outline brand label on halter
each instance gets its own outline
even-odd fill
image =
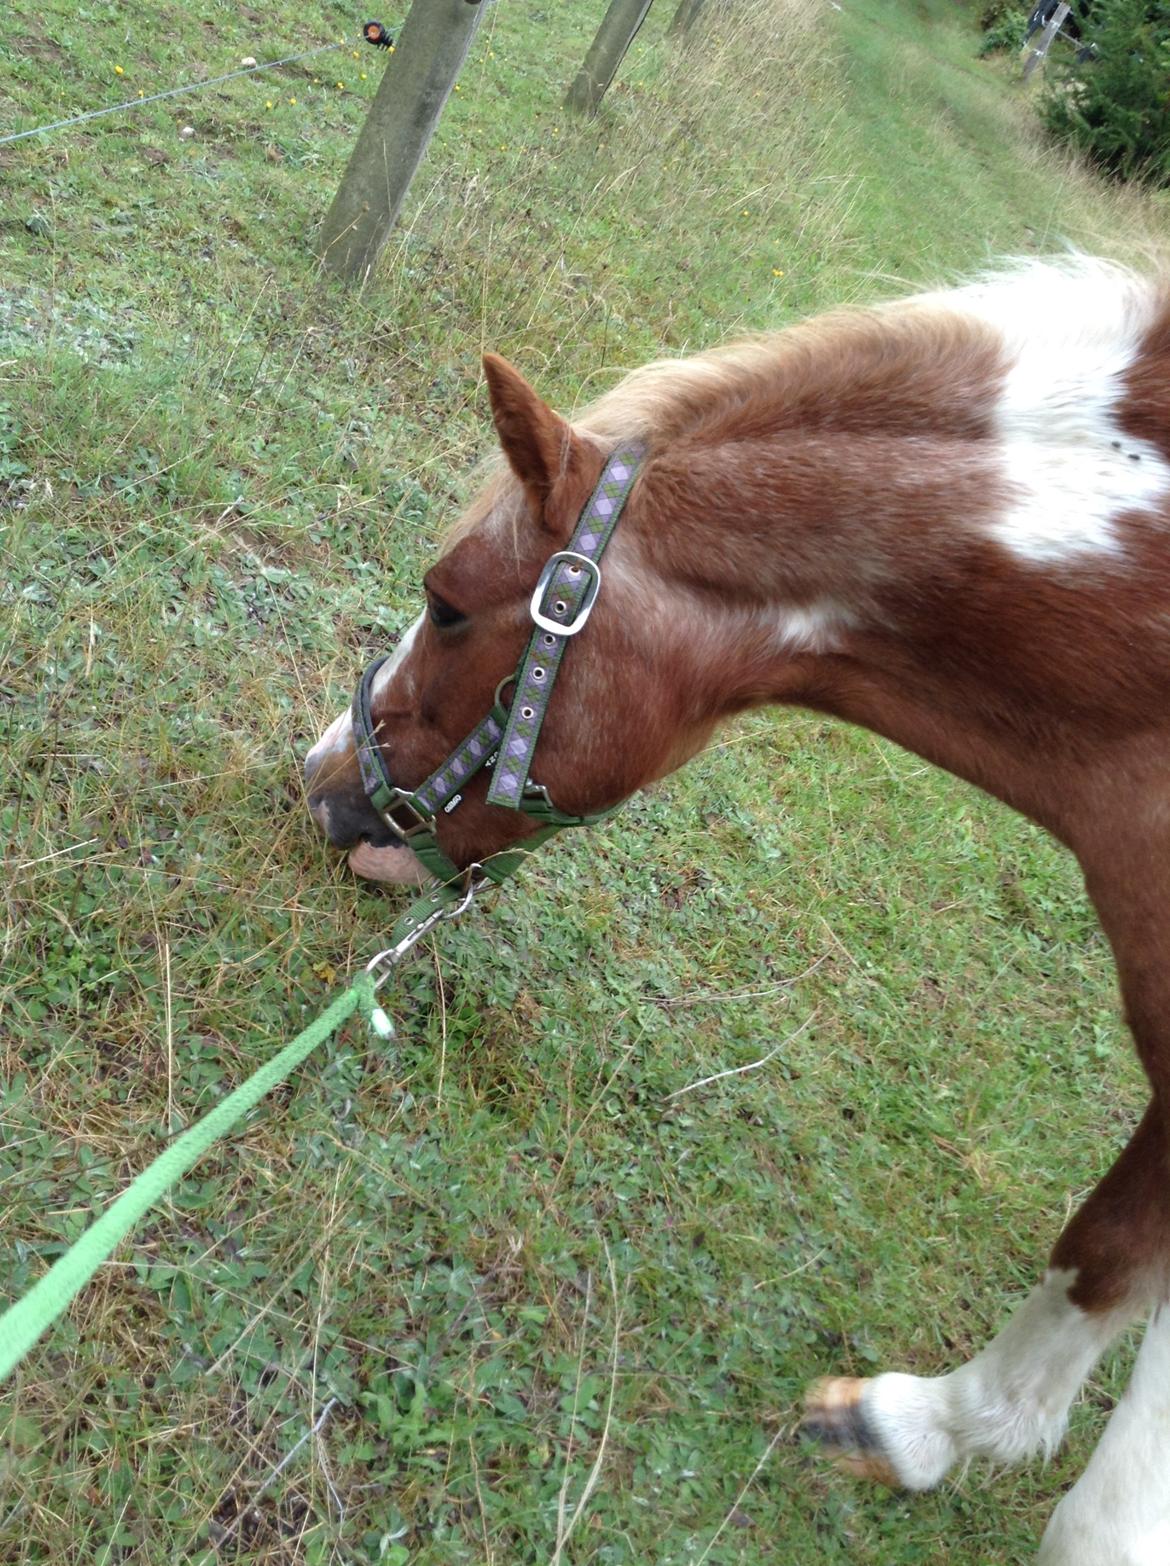
[[[457,793],[442,807],[444,813],[449,814],[461,803],[463,797],[461,793]]]

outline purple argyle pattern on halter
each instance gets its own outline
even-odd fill
[[[519,808],[557,671],[570,639],[536,626],[521,664],[507,726],[488,794],[489,803]],[[645,450],[640,444],[630,444],[613,452],[565,550],[597,563],[607,545],[634,484]],[[569,561],[560,561],[552,576],[540,607],[547,619],[573,623],[591,585],[591,572]]]
[[[433,816],[454,797],[484,764],[498,746],[503,730],[497,719],[490,713],[447,759],[439,770],[413,791],[414,800],[426,814]]]

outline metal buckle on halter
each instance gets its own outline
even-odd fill
[[[411,793],[395,786],[389,786],[391,800],[387,805],[380,808],[380,813],[387,826],[405,843],[409,845],[410,839],[422,832],[432,830],[434,826],[434,817],[423,814],[415,803]],[[404,827],[390,816],[391,809],[406,809],[415,818],[413,824]]]
[[[587,556],[574,551],[559,551],[550,556],[543,567],[530,603],[531,618],[539,628],[563,637],[575,635],[583,628],[597,599],[601,584],[601,574],[599,566]],[[564,563],[569,563],[570,574],[579,574],[580,569],[586,569],[590,577],[585,596],[572,621],[566,622],[544,615],[541,606],[557,567]]]

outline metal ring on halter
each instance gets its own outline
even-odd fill
[[[489,878],[482,874],[483,866],[475,861],[463,872],[466,877],[463,896],[457,904],[449,907],[439,905],[434,909],[395,944],[379,952],[367,963],[365,972],[375,974],[374,991],[380,988],[396,965],[423,936],[442,922],[458,918],[469,909],[478,893],[489,883]]]
[[[410,846],[411,839],[419,833],[433,829],[435,818],[422,812],[414,801],[413,795],[409,791],[393,786],[390,791],[392,797],[387,804],[379,809],[379,813],[385,823],[404,845]],[[394,809],[406,810],[415,818],[411,825],[405,826],[394,820],[390,813]]]
[[[546,832],[563,826],[586,824],[609,813],[575,817],[556,810],[542,790],[525,788],[540,725],[551,695],[565,641],[585,626],[602,584],[598,562],[623,511],[646,451],[639,441],[611,452],[590,500],[583,509],[568,543],[581,546],[555,552],[544,564],[529,608],[536,627],[516,669],[496,685],[493,707],[429,778],[410,790],[394,785],[371,710],[373,680],[386,658],[375,659],[361,675],[351,708],[357,757],[366,796],[398,839],[407,842],[431,873],[446,886],[464,885],[462,874],[440,849],[436,836],[439,812],[448,813],[460,803],[468,781],[483,769],[496,769],[488,788],[487,803],[540,816]],[[525,689],[524,706],[512,712],[504,706],[503,696],[509,686]],[[551,616],[544,613],[545,594],[552,598]],[[517,735],[521,720],[532,728],[528,734]],[[508,752],[506,773],[500,758],[506,746]],[[494,865],[487,879],[502,879]]]

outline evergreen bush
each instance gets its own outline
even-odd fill
[[[1053,133],[1076,144],[1104,169],[1123,178],[1138,178],[1170,186],[1170,0],[1098,0],[1083,11],[1080,24],[1083,45],[1095,48],[1095,59],[1075,60],[1071,52],[1049,59],[1049,86],[1040,106],[1045,123]]]

